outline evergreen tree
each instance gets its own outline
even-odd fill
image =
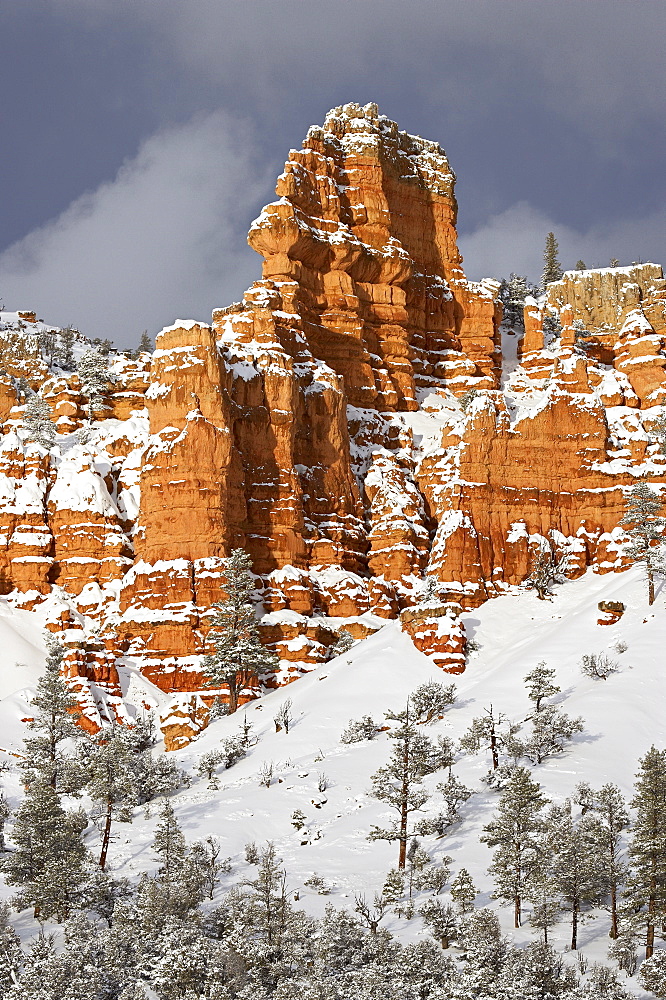
[[[637,811],[629,851],[632,867],[629,885],[629,892],[635,909],[639,911],[645,930],[645,957],[650,958],[654,951],[655,926],[666,921],[666,750],[658,750],[653,746],[639,762],[639,770],[636,778],[635,793],[631,805]]]
[[[66,370],[71,371],[75,366],[73,351],[74,344],[76,338],[76,334],[72,327],[66,327],[61,331],[60,340],[59,362],[60,366]]]
[[[420,810],[429,798],[429,794],[423,787],[424,777],[440,768],[443,762],[442,754],[428,738],[419,732],[410,712],[410,702],[405,710],[397,713],[392,712],[386,713],[386,719],[400,723],[387,734],[394,743],[394,748],[388,763],[371,776],[373,796],[396,810],[398,814],[396,822],[388,829],[373,827],[369,836],[370,840],[382,839],[399,842],[399,869],[405,869],[407,845],[410,836],[409,818],[412,813]]]
[[[415,722],[422,724],[429,724],[435,721],[444,714],[445,710],[455,702],[455,683],[447,686],[433,680],[420,684],[410,696],[410,702]]]
[[[3,791],[0,791],[0,853],[4,853],[6,849],[5,840],[5,825],[7,820],[11,814],[11,810]]]
[[[540,764],[549,757],[564,751],[567,745],[575,734],[583,731],[583,720],[579,717],[575,719],[570,717],[553,705],[547,704],[532,717],[532,728],[526,740],[520,742],[520,748],[522,756],[526,757],[534,764]]]
[[[664,571],[664,553],[663,546],[666,518],[658,515],[664,504],[645,482],[640,482],[629,491],[625,499],[625,512],[620,522],[624,527],[630,542],[625,554],[633,563],[645,562],[648,584],[648,597],[649,605],[653,605],[655,598],[655,588],[654,579],[656,574]]]
[[[451,940],[456,938],[458,923],[455,911],[451,905],[432,898],[423,903],[419,911],[426,925],[434,937],[440,941],[442,949],[449,949]]]
[[[532,781],[529,770],[521,767],[514,770],[501,796],[495,818],[485,827],[480,839],[491,847],[497,847],[489,871],[495,880],[494,897],[514,906],[514,926],[519,927],[521,922],[522,900],[542,860],[538,836],[544,829],[542,811],[548,800],[542,793],[539,784]]]
[[[666,949],[661,949],[655,953],[642,964],[639,975],[639,980],[642,987],[652,993],[661,1000],[666,997]]]
[[[96,414],[103,412],[108,407],[107,396],[108,390],[116,381],[116,376],[109,371],[108,358],[101,350],[89,350],[82,355],[78,363],[77,369],[83,395],[88,399],[88,419],[91,423]]]
[[[528,698],[534,702],[536,712],[540,711],[542,699],[551,697],[560,692],[561,688],[553,683],[555,675],[555,670],[546,666],[545,661],[541,661],[534,669],[525,676],[524,681],[527,687]]]
[[[12,832],[12,839],[16,847],[5,862],[3,870],[7,884],[21,887],[15,901],[18,908],[33,906],[36,918],[46,920],[52,917],[62,921],[82,901],[89,878],[87,868],[87,853],[81,839],[81,829],[76,817],[64,811],[55,789],[38,777],[27,789],[26,795],[17,812]]]
[[[586,267],[586,266],[585,262],[581,259],[580,259],[576,262],[576,266],[575,269],[580,271],[588,269]]]
[[[460,747],[463,752],[471,753],[490,752],[494,771],[500,767],[500,753],[511,753],[515,741],[515,737],[520,727],[510,723],[507,717],[501,712],[496,714],[491,703],[490,708],[484,708],[482,716],[473,719],[469,728],[460,740]]]
[[[24,414],[24,425],[26,432],[26,440],[35,441],[42,446],[49,449],[53,446],[57,431],[56,426],[52,419],[50,406],[37,392],[27,398]]]
[[[570,910],[572,918],[571,950],[577,950],[578,926],[582,911],[587,906],[598,905],[606,894],[608,886],[603,854],[599,850],[595,820],[590,814],[575,822],[571,812],[571,803],[567,801],[563,807],[552,809],[546,819],[549,830],[548,841],[551,851],[549,867],[549,879],[564,905]]]
[[[511,273],[509,281],[503,281],[500,290],[500,296],[503,306],[503,322],[512,330],[518,333],[524,331],[524,308],[526,298],[536,290],[529,283],[526,277]]]
[[[138,348],[138,353],[152,353],[154,346],[151,338],[148,334],[147,330],[144,330],[141,335]]]
[[[346,629],[340,629],[337,634],[337,638],[333,644],[329,649],[327,659],[331,659],[345,653],[351,649],[354,644],[354,639],[350,632]]]
[[[224,574],[227,599],[214,605],[215,612],[212,619],[212,627],[208,637],[214,647],[214,652],[204,657],[202,665],[208,678],[207,685],[218,688],[226,684],[229,691],[229,710],[232,714],[238,709],[240,692],[251,681],[276,670],[279,662],[277,656],[262,645],[258,633],[258,624],[251,598],[255,587],[251,572],[252,565],[250,557],[241,549],[235,549],[230,556],[224,560]]]
[[[4,997],[13,984],[17,982],[22,956],[20,940],[9,919],[9,907],[4,903],[0,903],[0,997]]]
[[[128,736],[128,728],[114,722],[101,730],[86,743],[83,755],[86,778],[86,789],[97,808],[102,828],[102,839],[99,863],[101,870],[105,869],[110,842],[113,819],[125,822],[131,822],[133,808],[138,802],[140,790],[135,767],[136,750]]]
[[[553,233],[551,232],[547,234],[543,256],[544,265],[541,284],[544,291],[549,283],[558,281],[563,277],[563,272],[558,255],[559,250],[558,243]]]
[[[459,913],[464,914],[470,911],[473,907],[474,901],[478,895],[478,891],[468,871],[463,867],[451,884],[450,895],[457,907]]]
[[[49,783],[54,789],[71,793],[77,791],[81,784],[81,774],[75,758],[65,752],[66,741],[80,739],[83,733],[76,724],[79,717],[77,700],[70,691],[61,673],[65,649],[55,637],[47,633],[45,639],[48,652],[44,672],[38,681],[35,696],[31,699],[32,717],[27,726],[28,730],[37,735],[26,737],[21,765],[24,783],[40,780]]]
[[[616,785],[608,783],[597,792],[584,785],[577,786],[578,800],[583,806],[583,816],[591,809],[594,820],[592,830],[600,856],[604,859],[605,871],[610,897],[611,924],[610,937],[616,939],[619,931],[618,918],[618,898],[620,885],[625,879],[627,870],[622,858],[621,832],[629,826],[629,818],[625,802],[620,790]]]

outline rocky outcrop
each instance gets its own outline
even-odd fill
[[[49,328],[13,314],[3,314],[7,359],[19,343],[30,382],[49,404],[60,434],[52,450],[27,440],[21,423],[26,389],[9,361],[0,377],[1,587],[20,606],[48,605],[54,628],[74,628],[80,653],[74,667],[92,726],[102,703],[120,713],[119,663],[128,662],[175,700],[164,717],[170,747],[194,737],[208,717],[201,668],[212,604],[223,596],[222,559],[236,546],[252,555],[263,638],[281,655],[281,672],[269,684],[287,682],[326,659],[341,625],[359,639],[400,614],[404,631],[445,671],[464,669],[467,644],[461,612],[526,579],[539,553],[566,560],[568,574],[623,569],[621,526],[625,489],[640,478],[661,486],[666,479],[666,460],[656,433],[666,390],[666,283],[657,264],[567,273],[540,298],[527,300],[517,366],[502,365],[499,282],[468,282],[457,247],[454,176],[440,145],[402,132],[373,106],[344,105],[310,130],[301,149],[290,153],[272,201],[250,228],[249,243],[263,258],[262,276],[237,304],[214,310],[211,323],[178,320],[159,334],[153,355],[115,356],[106,417],[89,427],[77,376],[48,363]],[[438,579],[437,602],[418,605],[425,575]]]

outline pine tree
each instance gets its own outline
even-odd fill
[[[533,764],[540,764],[549,757],[565,751],[567,745],[576,733],[582,732],[584,727],[582,718],[572,718],[555,706],[547,704],[532,717],[532,728],[526,740],[520,742],[521,755],[528,758]]]
[[[333,644],[329,649],[327,659],[332,659],[349,651],[354,644],[354,639],[350,632],[346,629],[340,629],[337,634],[337,638]]]
[[[83,898],[88,880],[87,853],[81,839],[80,825],[75,817],[65,812],[55,789],[38,777],[27,789],[26,795],[17,812],[12,832],[12,839],[16,847],[5,862],[3,870],[7,884],[20,886],[15,904],[21,909],[31,905],[34,909],[36,918],[46,920],[52,917],[62,921]]]
[[[224,574],[227,599],[214,605],[215,612],[212,619],[212,628],[208,636],[214,647],[214,652],[204,657],[202,665],[210,687],[227,686],[229,691],[229,709],[232,714],[238,709],[240,692],[251,681],[276,670],[279,662],[277,656],[265,648],[259,639],[257,618],[251,599],[255,586],[251,573],[252,563],[249,555],[241,549],[235,549],[230,556],[224,560]]]
[[[526,298],[536,290],[529,284],[526,277],[511,273],[509,280],[502,283],[500,294],[503,306],[503,322],[514,332],[524,332],[524,308]]]
[[[420,685],[410,694],[410,702],[415,722],[422,724],[429,724],[434,722],[443,715],[446,709],[455,703],[455,683],[447,686],[434,680],[430,680]]]
[[[370,840],[382,839],[399,842],[399,869],[405,869],[407,845],[410,836],[409,818],[412,813],[420,810],[429,798],[429,794],[423,787],[423,778],[442,766],[442,755],[428,738],[419,732],[411,714],[409,701],[406,709],[399,713],[392,712],[386,713],[386,719],[400,723],[387,734],[395,744],[388,763],[371,776],[373,796],[396,810],[398,814],[396,822],[388,829],[373,827],[369,836]]]
[[[86,743],[83,754],[87,791],[99,811],[102,828],[102,839],[99,863],[101,870],[105,869],[110,842],[113,819],[131,823],[131,810],[139,800],[139,785],[135,768],[136,751],[128,732],[128,728],[114,722],[106,726]]]
[[[494,897],[514,906],[514,925],[519,928],[521,920],[522,900],[541,861],[541,854],[538,836],[544,829],[542,810],[548,801],[541,791],[539,784],[533,781],[527,768],[518,767],[511,775],[501,796],[495,818],[485,827],[480,839],[491,847],[497,847],[489,871],[495,878]]]
[[[0,791],[0,853],[4,853],[6,849],[5,840],[5,825],[7,820],[11,814],[11,809],[3,791]]]
[[[585,262],[581,259],[579,259],[576,263],[575,269],[580,271],[588,269],[586,267],[586,266]]]
[[[558,281],[563,277],[563,272],[558,255],[559,247],[553,232],[549,232],[546,238],[544,251],[543,255],[544,265],[541,284],[544,291],[549,283]]]
[[[655,588],[654,579],[656,574],[664,571],[664,553],[663,544],[666,527],[666,518],[658,515],[664,504],[645,482],[640,482],[629,491],[625,499],[625,512],[620,522],[624,527],[630,542],[625,554],[633,563],[645,562],[648,584],[648,601],[651,606],[655,599]]]
[[[650,958],[654,951],[655,926],[666,921],[666,750],[658,750],[653,746],[639,762],[639,770],[636,778],[635,793],[631,806],[637,811],[629,850],[632,866],[629,891],[635,910],[639,910],[646,929],[645,942],[645,957]]]
[[[81,774],[75,758],[65,752],[64,745],[67,741],[80,739],[83,733],[76,724],[79,717],[77,700],[70,691],[61,673],[65,649],[55,637],[47,633],[45,639],[48,652],[44,672],[38,681],[35,696],[31,699],[32,717],[27,726],[28,730],[37,735],[26,738],[21,766],[24,782],[29,783],[39,780],[49,783],[54,789],[71,793],[79,790],[81,783]]]
[[[572,918],[571,950],[577,950],[578,926],[582,911],[587,906],[598,905],[606,894],[608,886],[603,855],[600,851],[594,818],[588,814],[575,823],[571,811],[571,803],[567,801],[562,808],[553,808],[545,819],[549,829],[548,840],[551,851],[549,866],[549,879],[563,903],[569,908]]]
[[[61,330],[60,341],[59,362],[60,366],[66,370],[70,371],[75,367],[73,349],[76,337],[76,333],[72,327],[67,327]]]
[[[555,669],[547,667],[545,661],[541,661],[534,669],[525,676],[524,681],[527,687],[528,698],[534,702],[536,712],[540,712],[541,704],[544,698],[549,698],[560,692],[561,688],[553,683],[555,675]]]
[[[154,348],[152,340],[148,334],[147,330],[144,330],[141,335],[138,348],[138,353],[152,353]]]
[[[511,753],[519,726],[511,724],[506,716],[502,712],[495,714],[492,704],[488,708],[484,708],[484,714],[480,717],[474,718],[468,730],[460,739],[460,747],[463,752],[471,753],[490,752],[494,771],[500,767],[500,753]]]
[[[449,949],[451,940],[456,937],[458,923],[454,909],[451,905],[431,898],[422,904],[419,912],[430,931],[440,942],[442,949]]]
[[[290,912],[286,889],[286,874],[281,860],[277,857],[274,844],[268,841],[266,847],[260,854],[256,879],[245,880],[241,885],[250,890],[250,905],[248,917],[265,938],[268,945],[278,945],[288,928]]]
[[[0,903],[0,997],[4,997],[12,986],[18,981],[18,975],[21,963],[22,955],[20,940],[9,919],[9,907],[4,903]]]
[[[619,931],[618,918],[618,898],[620,886],[626,876],[627,869],[622,859],[621,833],[629,824],[629,818],[625,802],[620,790],[616,785],[608,783],[597,792],[586,786],[578,786],[579,801],[584,800],[583,815],[590,809],[593,817],[592,833],[596,841],[599,854],[604,861],[605,871],[611,902],[611,923],[610,938],[616,939]],[[584,795],[579,794],[584,790]]]
[[[639,980],[642,987],[652,993],[661,1000],[666,997],[666,950],[663,949],[656,952],[642,964],[639,975]]]
[[[468,871],[463,867],[451,884],[450,895],[457,907],[459,913],[464,914],[470,911],[473,907],[474,901],[478,895],[478,891]]]
[[[52,419],[50,405],[37,393],[33,393],[27,400],[24,413],[24,425],[26,432],[26,440],[32,440],[49,450],[53,446],[57,431],[56,426]]]
[[[107,393],[109,389],[116,381],[116,376],[109,371],[108,357],[99,350],[89,350],[82,355],[78,363],[77,369],[83,395],[88,399],[88,419],[91,423],[96,414],[103,412],[107,407]]]

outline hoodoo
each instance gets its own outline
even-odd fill
[[[49,403],[60,434],[54,449],[26,439],[21,429],[25,402],[8,358],[2,383],[2,589],[18,607],[38,607],[71,649],[69,663],[91,723],[99,704],[121,705],[116,662],[127,655],[164,691],[199,692],[211,605],[223,595],[221,560],[238,546],[250,553],[263,608],[262,635],[281,657],[280,684],[325,658],[340,626],[361,637],[402,613],[404,630],[446,670],[464,669],[465,636],[457,614],[526,579],[540,553],[557,560],[567,552],[567,574],[621,569],[623,489],[640,481],[664,483],[666,460],[657,421],[666,397],[666,283],[657,264],[567,273],[539,299],[527,299],[523,324],[503,325],[499,281],[467,281],[456,241],[455,178],[440,145],[400,131],[375,105],[350,104],[332,110],[289,156],[272,201],[250,227],[249,243],[263,258],[262,276],[238,303],[214,311],[211,323],[177,321],[158,335],[154,353],[113,359],[107,410],[83,433],[86,400],[76,375],[49,368],[39,351],[39,323],[2,314],[21,344],[29,383]],[[414,606],[427,575],[440,582],[431,599]]]

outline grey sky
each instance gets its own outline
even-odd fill
[[[22,0],[3,8],[0,125],[3,146],[0,221],[0,293],[7,308],[35,307],[46,320],[74,323],[93,336],[111,336],[120,346],[135,343],[144,327],[152,333],[178,316],[208,317],[212,307],[236,299],[259,272],[260,260],[244,244],[249,221],[273,195],[273,183],[291,146],[299,145],[310,123],[321,121],[328,108],[346,101],[375,102],[404,129],[441,141],[458,176],[459,228],[466,269],[471,278],[519,271],[538,278],[544,235],[551,228],[559,238],[565,267],[582,257],[589,266],[618,259],[665,259],[666,77],[663,70],[666,4],[663,0],[192,0]]]

